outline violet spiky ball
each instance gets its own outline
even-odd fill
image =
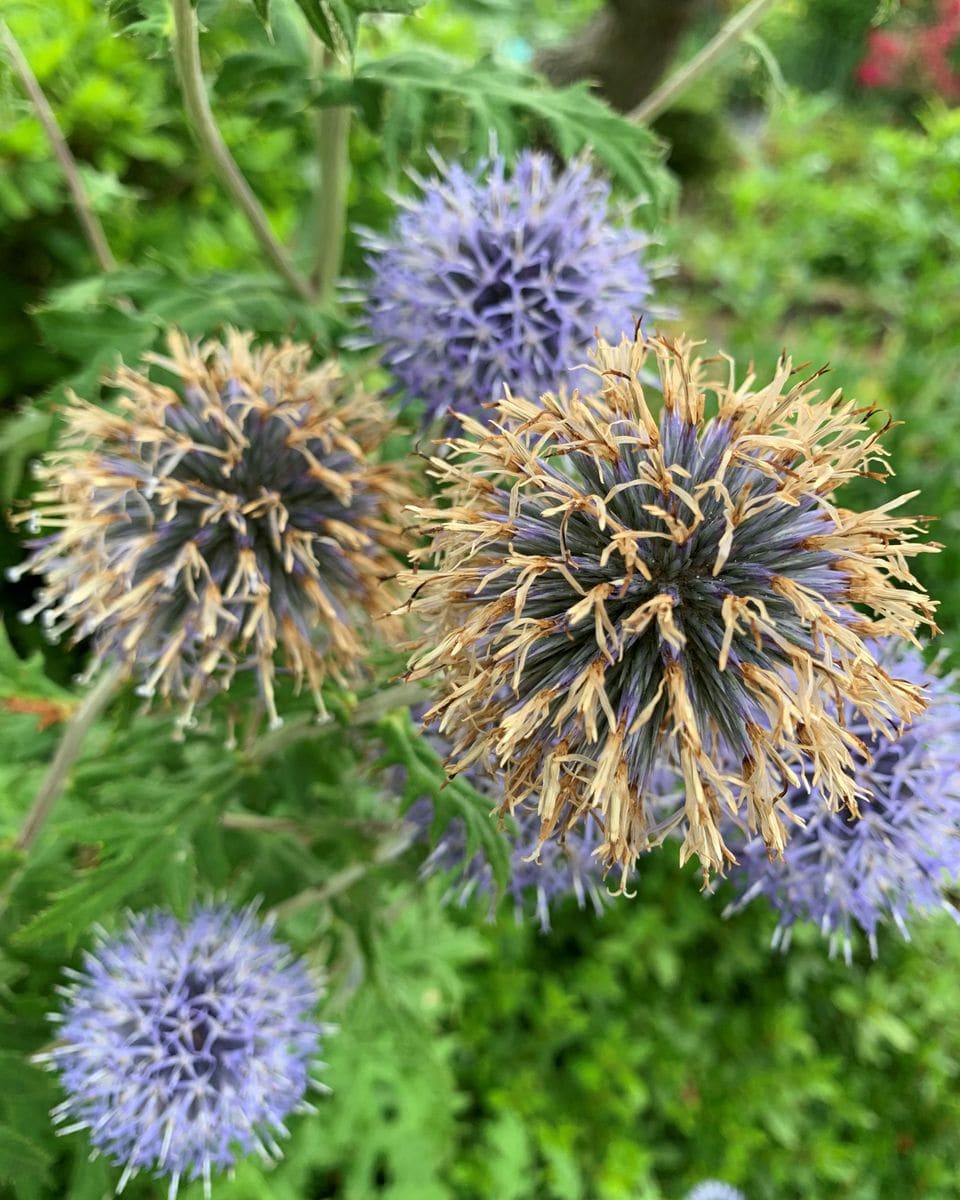
[[[517,923],[532,916],[545,934],[551,927],[551,911],[573,898],[581,910],[586,908],[588,900],[595,914],[600,916],[610,896],[605,881],[606,869],[598,856],[603,834],[598,821],[591,819],[567,831],[563,837],[540,842],[540,818],[534,803],[513,810],[512,821],[501,830],[509,845],[509,873],[505,891],[512,901]],[[478,897],[486,897],[492,914],[499,896],[492,866],[481,849],[468,857],[466,828],[458,817],[449,823],[432,847],[421,868],[421,876],[446,875],[451,883],[444,899],[463,905]],[[492,807],[499,807],[503,792],[501,774],[494,768],[483,770],[473,765],[457,776],[490,800]],[[660,768],[652,781],[656,808],[668,814],[677,804],[677,782],[673,773]],[[431,842],[435,805],[425,796],[414,803],[403,816],[419,830],[420,841]],[[452,740],[429,728],[425,735],[435,750],[445,759],[450,755]]]
[[[313,1018],[319,995],[303,964],[257,920],[253,906],[238,912],[221,906],[197,908],[184,924],[162,909],[132,916],[117,937],[102,935],[80,971],[68,973],[55,1048],[37,1058],[58,1074],[67,1098],[52,1111],[61,1133],[86,1130],[93,1149],[124,1170],[118,1188],[141,1170],[169,1178],[169,1196],[175,1198],[180,1182],[202,1178],[208,1195],[212,1174],[230,1168],[238,1158],[255,1152],[268,1161],[281,1156],[277,1140],[288,1132],[284,1123],[291,1113],[311,1110],[305,1100],[324,1028]]]
[[[736,1188],[719,1181],[708,1180],[695,1185],[693,1189],[687,1193],[685,1200],[745,1200],[744,1194]]]
[[[909,638],[934,609],[908,568],[909,557],[933,548],[917,540],[918,520],[894,513],[902,498],[860,513],[842,508],[835,491],[854,477],[885,472],[884,454],[869,411],[836,395],[824,397],[784,361],[762,388],[695,357],[692,342],[635,336],[614,347],[600,340],[594,359],[602,395],[546,394],[537,403],[507,395],[492,429],[473,420],[431,465],[446,492],[445,505],[415,509],[432,542],[419,557],[432,568],[411,576],[412,605],[431,631],[411,665],[412,678],[440,677],[443,697],[427,715],[454,739],[453,769],[490,760],[503,772],[506,812],[537,796],[543,841],[595,814],[605,831],[600,857],[625,869],[660,836],[650,783],[659,762],[675,763],[685,786],[683,858],[696,853],[706,868],[720,869],[731,859],[720,832],[722,813],[742,811],[772,850],[785,845],[782,793],[806,761],[815,763],[828,804],[855,808],[858,792],[850,775],[858,742],[829,706],[834,695],[854,701],[873,729],[908,720],[923,708],[919,689],[884,672],[863,639],[890,634]],[[647,395],[641,375],[649,356],[660,367],[660,392]]]
[[[371,275],[368,287],[367,316],[371,343],[381,348],[383,363],[409,400],[424,401],[427,421],[462,412],[478,415],[480,406],[500,398],[505,381],[517,392],[535,398],[582,360],[597,328],[615,338],[648,304],[652,289],[647,255],[648,239],[611,207],[609,186],[581,159],[558,171],[545,154],[523,151],[509,172],[503,155],[482,161],[473,171],[436,159],[438,177],[418,180],[421,196],[405,201],[388,235],[363,234]]]
[[[854,931],[859,928],[866,935],[872,956],[876,957],[878,929],[892,923],[906,938],[911,917],[944,909],[956,917],[955,907],[944,898],[944,888],[960,878],[960,704],[954,675],[940,676],[915,649],[894,644],[873,648],[887,671],[922,688],[927,707],[899,736],[871,731],[864,717],[848,702],[843,715],[849,731],[862,740],[863,749],[855,754],[855,779],[863,794],[859,817],[831,810],[809,767],[800,785],[791,787],[784,800],[805,825],[794,830],[782,859],[770,858],[758,838],[737,849],[738,864],[730,876],[743,895],[730,909],[734,911],[755,898],[765,897],[780,914],[774,942],[787,949],[795,922],[813,921],[829,939],[831,955],[841,948],[848,962],[852,959]]]
[[[515,828],[503,830],[510,847],[509,875],[506,887],[518,923],[531,916],[544,934],[551,929],[551,911],[572,898],[582,910],[589,902],[597,916],[602,913],[608,895],[603,880],[604,870],[594,853],[601,841],[598,826],[588,824],[571,832],[562,842],[551,841],[539,846],[539,818],[534,807],[514,813]],[[454,818],[432,847],[421,868],[422,878],[438,875],[449,876],[450,885],[444,899],[462,906],[477,898],[485,898],[493,915],[499,892],[491,865],[481,850],[468,857],[466,831],[461,820]],[[429,841],[434,809],[430,800],[421,800],[408,810],[404,818],[419,828],[421,840]]]
[[[168,383],[124,367],[109,382],[121,392],[115,412],[72,398],[60,447],[37,472],[43,483],[30,522],[52,531],[31,543],[31,556],[18,569],[45,577],[27,620],[40,613],[52,636],[92,637],[95,663],[120,662],[136,676],[143,696],[159,695],[178,704],[184,723],[209,692],[229,686],[237,670],[252,670],[271,723],[279,721],[274,695],[277,663],[300,684],[307,683],[321,708],[320,688],[326,676],[348,677],[357,671],[378,618],[393,605],[388,579],[396,572],[403,504],[409,498],[402,467],[377,459],[392,426],[375,400],[347,390],[334,363],[311,369],[309,347],[291,344],[253,348],[251,336],[232,332],[223,343],[193,344],[173,333],[168,357],[149,356],[146,363],[167,374]]]

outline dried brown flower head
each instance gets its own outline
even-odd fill
[[[446,693],[430,714],[454,740],[453,769],[493,756],[505,773],[504,811],[538,796],[542,840],[574,827],[592,809],[606,830],[601,857],[625,868],[666,831],[651,815],[650,780],[664,755],[680,768],[686,801],[672,821],[685,830],[682,857],[697,854],[705,868],[721,869],[731,857],[720,836],[720,813],[741,811],[775,853],[784,846],[785,787],[798,783],[806,762],[829,805],[858,809],[853,754],[865,748],[836,715],[849,700],[873,729],[888,729],[923,709],[919,688],[891,677],[876,661],[863,639],[894,635],[912,640],[920,620],[932,623],[933,607],[907,567],[910,556],[936,548],[915,541],[920,519],[893,515],[906,496],[861,513],[840,506],[834,492],[854,476],[882,477],[889,471],[868,409],[795,380],[788,360],[762,388],[693,356],[693,343],[638,336],[615,347],[600,340],[594,357],[602,395],[544,395],[537,404],[507,395],[493,430],[471,419],[431,469],[446,487],[447,505],[415,509],[433,540],[425,555],[436,567],[412,576],[413,606],[432,632],[411,665],[414,678],[440,673]],[[659,365],[663,395],[646,395],[638,376],[648,355]]]
[[[61,446],[38,471],[43,484],[31,520],[54,531],[32,542],[32,554],[20,568],[44,575],[37,603],[24,618],[40,614],[53,636],[93,637],[96,663],[120,659],[139,677],[141,694],[170,698],[180,704],[183,722],[212,687],[228,687],[237,669],[253,669],[270,721],[278,723],[274,692],[276,653],[299,685],[307,683],[321,708],[320,689],[326,675],[349,676],[363,656],[372,621],[396,603],[385,582],[396,573],[403,502],[412,498],[397,464],[377,464],[376,454],[391,429],[380,405],[362,394],[347,394],[335,363],[309,368],[310,349],[302,345],[251,347],[251,335],[231,332],[225,341],[194,345],[176,332],[169,337],[170,357],[151,355],[145,360],[174,376],[176,387],[154,381],[144,372],[123,368],[109,382],[121,391],[116,413],[72,397]]]

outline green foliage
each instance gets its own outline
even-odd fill
[[[393,713],[379,724],[378,729],[386,747],[381,766],[400,768],[402,783],[400,788],[403,810],[424,797],[432,800],[434,808],[433,834],[439,834],[454,818],[462,821],[466,835],[465,859],[469,860],[478,851],[489,862],[498,885],[503,886],[508,877],[509,857],[506,842],[489,818],[490,800],[478,792],[463,778],[448,779],[441,758],[424,738],[416,733],[409,711],[403,710]]]
[[[351,62],[356,49],[359,19],[364,14],[392,13],[411,14],[420,7],[425,0],[294,0],[312,30],[332,52],[345,61]],[[259,19],[268,27],[270,22],[270,0],[252,0]]]
[[[461,1071],[473,1118],[462,1126],[454,1195],[472,1200],[501,1194],[505,1157],[518,1168],[504,1194],[523,1200],[545,1196],[615,1200],[625,1196],[678,1197],[704,1176],[728,1179],[753,1200],[801,1200],[818,1195],[866,1200],[895,1196],[948,1200],[956,1186],[951,1163],[957,1148],[957,1079],[960,1030],[951,993],[960,953],[956,926],[945,917],[917,927],[912,947],[893,934],[883,940],[877,965],[862,957],[851,968],[828,960],[817,930],[805,930],[787,957],[766,948],[774,919],[760,907],[725,923],[720,916],[726,893],[705,899],[692,872],[678,873],[672,853],[650,858],[640,875],[636,900],[612,906],[600,921],[567,910],[548,939],[504,921],[490,933],[491,952],[471,976],[472,992],[485,1000],[464,1012]]]
[[[424,140],[425,126],[436,121],[435,103],[452,103],[471,118],[467,134],[477,155],[488,151],[491,134],[504,154],[513,155],[524,138],[526,120],[532,120],[534,130],[542,126],[563,157],[570,157],[589,146],[610,174],[632,195],[646,198],[659,213],[668,208],[674,193],[669,177],[658,163],[662,153],[652,135],[614,113],[583,84],[561,89],[547,87],[531,72],[485,60],[469,67],[434,52],[420,51],[382,58],[361,65],[351,79],[330,81],[314,100],[321,105],[357,104],[368,126],[381,134],[385,157],[395,169],[405,151]]]

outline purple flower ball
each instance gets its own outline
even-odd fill
[[[515,829],[506,828],[505,834],[510,844],[510,867],[507,888],[518,924],[528,915],[535,918],[542,932],[550,932],[550,907],[574,897],[582,910],[588,901],[599,916],[609,893],[603,881],[604,870],[594,853],[603,838],[596,822],[586,822],[568,834],[563,841],[549,840],[538,849],[540,820],[535,809],[517,810],[513,817]],[[464,906],[474,897],[486,896],[492,917],[498,890],[491,866],[481,850],[466,858],[467,839],[463,823],[455,818],[446,828],[421,867],[421,877],[452,873],[453,879],[444,900]],[[409,808],[404,818],[420,830],[420,840],[429,841],[434,812],[430,799],[422,799]]]
[[[704,1181],[695,1186],[687,1195],[686,1200],[745,1200],[743,1193],[731,1186],[718,1181]]]
[[[255,905],[236,912],[226,907],[197,907],[185,924],[161,909],[130,916],[126,929],[114,938],[102,934],[93,953],[86,953],[82,972],[69,971],[62,1013],[51,1018],[61,1026],[55,1048],[37,1058],[58,1073],[67,1098],[52,1111],[61,1134],[86,1129],[93,1149],[124,1168],[117,1191],[141,1169],[170,1177],[169,1196],[175,1198],[180,1181],[202,1178],[208,1196],[212,1172],[231,1167],[237,1158],[254,1151],[267,1160],[281,1156],[275,1136],[285,1136],[287,1115],[312,1109],[304,1100],[314,1067],[321,1034],[329,1030],[312,1019],[319,993],[307,970],[255,915]]]
[[[829,938],[831,956],[842,945],[846,962],[852,961],[852,931],[858,925],[867,936],[872,956],[877,957],[877,928],[891,921],[908,940],[907,916],[943,908],[955,913],[943,896],[944,884],[960,874],[960,699],[952,689],[955,675],[939,676],[913,648],[875,643],[872,651],[891,674],[923,687],[928,707],[897,737],[872,732],[862,715],[847,701],[843,711],[848,730],[862,740],[866,753],[855,753],[858,768],[856,782],[863,792],[860,819],[829,809],[811,771],[783,797],[790,809],[807,823],[793,831],[782,860],[770,859],[761,841],[754,837],[738,853],[740,867],[731,875],[743,894],[727,911],[735,911],[758,896],[765,896],[781,915],[773,943],[787,949],[795,921],[814,921]]]
[[[585,160],[577,160],[558,172],[546,154],[524,151],[509,175],[503,155],[482,160],[473,172],[435,157],[439,177],[427,180],[414,176],[422,194],[414,200],[400,199],[401,210],[388,236],[361,232],[372,275],[368,289],[367,314],[371,343],[381,347],[383,362],[409,400],[421,400],[426,404],[425,422],[461,413],[477,415],[481,406],[502,396],[504,383],[531,400],[557,385],[567,371],[581,363],[597,329],[615,339],[647,311],[652,288],[646,257],[648,238],[628,224],[624,214],[611,213],[609,183],[594,175]]]

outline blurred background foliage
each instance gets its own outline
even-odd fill
[[[828,960],[816,930],[803,930],[786,958],[767,949],[775,918],[760,907],[724,922],[724,892],[707,898],[669,850],[643,863],[635,900],[613,902],[602,920],[572,908],[558,914],[552,934],[441,907],[442,880],[411,886],[422,851],[383,844],[388,821],[376,757],[440,786],[441,767],[373,692],[339,699],[331,725],[317,731],[307,716],[226,756],[215,725],[176,743],[166,717],[143,718],[125,701],[96,726],[58,812],[55,828],[27,865],[9,847],[76,697],[70,682],[83,656],[47,645],[14,618],[31,594],[29,581],[3,583],[0,647],[0,823],[0,874],[6,908],[0,919],[0,1191],[24,1200],[101,1200],[115,1175],[87,1158],[84,1139],[46,1136],[56,1086],[22,1057],[45,1041],[53,985],[89,926],[125,905],[168,904],[181,912],[207,891],[281,906],[284,937],[333,975],[327,1016],[342,1025],[328,1052],[333,1097],[295,1125],[284,1163],[269,1173],[249,1162],[215,1187],[219,1200],[443,1200],[669,1200],[706,1175],[730,1180],[752,1199],[953,1200],[960,1157],[960,936],[947,914],[920,927],[909,946],[888,934],[873,965],[862,946],[852,969]],[[362,25],[354,73],[319,56],[294,3],[273,0],[266,31],[251,3],[201,0],[204,62],[221,129],[280,235],[305,264],[314,240],[317,114],[338,99],[354,105],[348,223],[384,227],[406,165],[425,166],[427,147],[475,157],[495,130],[501,149],[536,141],[569,154],[592,142],[622,195],[648,194],[639,218],[656,230],[676,268],[666,296],[687,328],[767,372],[782,347],[900,422],[891,441],[900,490],[919,489],[948,549],[918,566],[940,609],[947,647],[960,645],[960,397],[960,114],[934,86],[866,87],[857,74],[873,33],[937,20],[937,4],[782,0],[753,35],[656,122],[674,175],[666,175],[650,142],[590,95],[533,87],[528,73],[538,49],[564,44],[599,7],[591,0],[555,6],[546,0],[430,0],[411,18],[389,15]],[[354,321],[350,303],[313,307],[288,297],[190,139],[167,46],[171,19],[162,0],[10,0],[3,10],[55,110],[122,268],[99,277],[38,123],[10,72],[0,68],[0,497],[6,509],[29,492],[29,460],[47,447],[66,385],[94,398],[102,369],[154,346],[168,321],[198,335],[229,323],[312,339],[321,351],[337,346]],[[681,60],[709,38],[732,6],[700,4],[680,42]],[[1,526],[0,568],[21,559],[17,535]],[[363,266],[352,232],[345,247],[345,275],[359,278]],[[165,1195],[161,1185],[134,1181],[133,1198]]]

